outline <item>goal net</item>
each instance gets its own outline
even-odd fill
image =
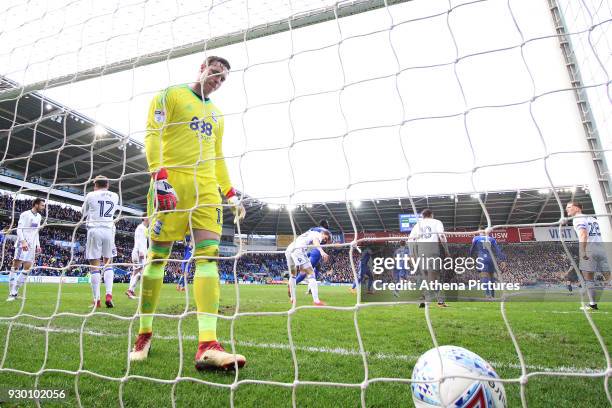
[[[23,279],[16,301],[0,304],[0,399],[29,399],[41,406],[59,389],[72,405],[183,406],[206,403],[215,406],[329,406],[336,404],[379,406],[411,403],[412,370],[419,356],[431,348],[452,343],[470,349],[492,364],[505,388],[509,406],[542,406],[552,392],[557,400],[599,407],[611,402],[610,314],[577,310],[593,301],[588,292],[592,279],[581,273],[580,248],[567,202],[580,202],[585,214],[596,216],[604,244],[612,238],[609,169],[611,135],[612,3],[596,0],[560,1],[290,0],[278,1],[210,0],[205,2],[146,0],[101,1],[3,1],[0,30],[0,237],[2,244],[0,285],[8,296],[9,281]],[[221,286],[218,313],[204,313],[196,307],[192,282],[198,254],[183,256],[188,243],[178,239],[167,258],[150,357],[142,363],[128,360],[142,318],[138,300],[121,299],[136,265],[131,255],[135,230],[146,210],[151,177],[148,115],[161,124],[159,131],[187,125],[204,144],[207,125],[223,132],[222,157],[199,157],[196,163],[174,166],[192,175],[223,160],[239,201],[199,202],[184,210],[192,237],[199,213],[219,205],[220,253],[206,259],[217,260]],[[449,310],[437,310],[435,301],[418,310],[422,291],[406,296],[368,286],[375,279],[394,283],[398,267],[385,265],[428,207],[444,224],[451,253],[467,254],[477,232],[515,234],[515,241],[497,238],[505,255],[492,263],[499,282],[529,284],[536,288],[536,302],[504,290],[495,302],[465,302],[471,295],[459,294]],[[116,255],[112,260],[115,308],[91,308],[91,268],[86,256],[87,220],[80,208],[97,175],[106,176],[119,199],[114,217]],[[299,285],[295,303],[286,302],[287,277],[286,246],[323,219],[328,220],[335,243],[322,246],[331,257],[323,265],[321,295],[328,304],[314,307]],[[188,93],[176,99],[195,98],[203,63],[211,55],[227,59],[232,66],[226,79],[210,97],[215,107],[211,114],[168,124],[165,95],[160,110],[148,111],[151,101],[172,87]],[[195,371],[192,358],[198,346],[198,318],[215,316],[219,339],[228,352],[246,354],[248,365],[230,374]],[[22,230],[39,231],[40,247],[29,273],[11,270]],[[36,197],[47,200],[41,223],[18,227],[21,214],[30,210]],[[361,269],[366,249],[381,268],[366,285]],[[609,275],[595,275],[601,309],[610,300]],[[450,283],[479,279],[477,269],[463,276],[454,269]],[[157,201],[151,201],[147,218],[154,221],[163,213]],[[200,96],[188,107],[198,113],[208,102]],[[246,208],[246,218],[231,223],[240,204]],[[458,377],[450,374],[431,381],[436,384]],[[187,290],[174,287],[183,278]],[[354,280],[359,291],[347,293]],[[199,191],[197,182],[185,192]]]

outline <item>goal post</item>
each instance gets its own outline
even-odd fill
[[[567,25],[566,20],[560,7],[559,0],[548,0],[553,26],[557,33],[561,51],[567,71],[570,85],[574,90],[579,117],[583,127],[586,147],[590,153],[590,159],[585,160],[585,165],[592,169],[589,183],[594,189],[592,196],[595,207],[595,213],[600,215],[599,220],[605,241],[612,242],[612,188],[609,169],[606,156],[607,149],[605,149],[600,138],[598,127],[589,100],[588,90],[585,86],[582,78],[581,69],[571,37],[571,30]],[[606,66],[599,60],[602,69],[606,71]],[[599,58],[596,53],[594,58]]]
[[[97,77],[104,75],[108,75],[197,53],[204,52],[255,39],[268,36],[303,27],[374,10],[385,7],[406,2],[411,0],[345,0],[336,2],[332,5],[290,15],[286,18],[262,24],[235,32],[182,45],[139,56],[126,60],[111,63],[81,71],[5,90],[0,92],[0,102],[13,99],[31,92],[47,89]],[[210,7],[215,7],[212,1]]]

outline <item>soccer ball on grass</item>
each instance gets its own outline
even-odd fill
[[[414,404],[418,408],[444,407],[463,408],[506,408],[506,396],[502,382],[496,381],[499,377],[492,366],[478,355],[464,348],[456,346],[447,345],[431,349],[422,355],[418,360],[413,370],[412,381],[422,381],[411,384]],[[478,380],[465,377],[487,377],[491,380]],[[446,377],[441,382],[440,377]]]

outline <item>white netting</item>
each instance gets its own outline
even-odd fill
[[[13,109],[0,112],[10,126],[0,129],[4,184],[11,178],[21,194],[36,191],[75,202],[97,174],[113,169],[113,156],[99,156],[119,148],[120,174],[112,183],[124,200],[140,188],[121,185],[148,173],[146,168],[133,168],[138,161],[129,147],[141,147],[147,105],[154,94],[170,85],[191,83],[204,55],[220,55],[232,61],[232,74],[214,101],[224,109],[226,140],[223,148],[234,185],[246,196],[293,210],[302,203],[344,201],[355,238],[362,228],[352,201],[388,197],[407,197],[414,212],[418,209],[413,197],[548,187],[559,206],[558,226],[565,216],[556,186],[589,185],[601,219],[608,215],[597,179],[608,170],[590,164],[591,155],[610,148],[610,90],[612,6],[605,1],[414,1],[397,3],[390,1],[299,1],[267,2],[219,0],[202,5],[197,2],[136,1],[92,2],[74,0],[70,2],[29,1],[4,4],[0,35],[1,103]],[[179,364],[176,378],[166,379],[134,374],[129,359],[121,376],[108,376],[84,367],[88,319],[102,317],[128,323],[126,356],[133,343],[133,326],[140,316],[100,312],[76,313],[62,309],[63,284],[58,284],[55,305],[48,317],[27,312],[26,284],[17,314],[0,316],[0,323],[7,326],[0,372],[36,377],[35,386],[46,373],[73,375],[76,400],[81,407],[80,378],[84,375],[119,383],[119,401],[124,407],[124,386],[132,379],[172,385],[171,398],[174,407],[180,383],[191,382],[230,390],[229,404],[233,407],[238,387],[254,384],[291,388],[293,406],[297,405],[299,386],[349,387],[360,390],[361,405],[365,407],[367,389],[375,383],[411,383],[407,375],[394,378],[371,377],[358,314],[364,309],[403,305],[407,302],[363,303],[359,292],[355,304],[347,307],[323,306],[326,310],[352,312],[364,379],[357,382],[308,381],[301,379],[293,322],[296,313],[315,307],[298,306],[282,312],[242,311],[240,285],[235,285],[235,311],[218,319],[230,321],[230,350],[240,352],[234,331],[237,320],[248,317],[287,316],[288,345],[293,361],[293,380],[279,381],[243,379],[238,371],[228,385],[185,374],[182,324],[185,319],[195,320],[196,312],[189,309],[189,291],[185,291],[185,307],[181,313],[158,313],[154,316],[178,321]],[[522,406],[529,406],[525,387],[534,376],[601,377],[608,402],[612,403],[609,386],[612,367],[606,342],[592,316],[584,313],[601,349],[606,369],[594,371],[547,370],[527,365],[503,301],[499,310],[519,361],[520,377],[500,380],[519,385]],[[38,370],[27,371],[6,366],[12,330],[26,317],[45,323],[44,361]],[[47,368],[49,334],[57,331],[52,322],[67,317],[80,318],[78,370]],[[117,220],[133,220],[145,203],[145,196],[124,203]],[[581,83],[570,83],[559,41],[581,69]],[[246,249],[241,240],[235,255],[221,259],[232,260],[234,280],[241,256],[268,252]],[[85,268],[71,251],[71,264],[42,268],[65,275],[70,268]],[[507,226],[502,222],[492,222],[485,202],[477,195],[485,224],[491,229]],[[14,149],[27,128],[33,129],[34,140],[27,150]],[[5,211],[14,232],[19,211],[14,199]],[[593,107],[587,118],[578,116],[573,85],[584,107]],[[73,229],[69,242],[78,242],[79,214],[67,220]],[[425,309],[426,324],[433,344],[438,345],[428,305]],[[352,274],[357,276],[353,253],[360,240],[347,243]],[[28,98],[39,102],[39,110],[19,111]],[[61,136],[53,140],[49,120],[62,125]],[[46,161],[56,165],[52,172],[29,169]],[[596,145],[586,143],[583,126],[601,141]],[[51,228],[67,219],[48,217],[42,228]],[[304,230],[287,211],[294,236]],[[13,250],[3,241],[2,264]],[[90,166],[84,173],[76,164],[85,161]],[[85,125],[79,131],[67,121]],[[95,134],[87,143],[79,136]],[[72,179],[64,169],[74,166]]]

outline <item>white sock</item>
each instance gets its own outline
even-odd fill
[[[320,301],[318,295],[318,283],[314,277],[310,277],[309,279],[308,277],[308,286],[311,291],[312,297],[314,302],[318,302]]]
[[[19,294],[18,293],[18,292],[20,288],[25,282],[27,278],[29,271],[26,272],[22,270],[17,278],[13,288],[13,295]]]
[[[589,304],[591,305],[595,305],[596,303],[596,297],[595,284],[594,280],[585,280],[586,287],[587,291],[587,295],[589,299]]]
[[[92,272],[90,276],[91,276],[91,285],[94,301],[98,301],[100,298],[100,286],[101,274],[98,272]]]
[[[142,273],[138,272],[134,274],[133,274],[130,279],[129,290],[133,292],[134,292],[135,289],[141,274]]]
[[[296,278],[292,276],[289,279],[289,286],[292,300],[294,298],[296,298]]]
[[[107,296],[108,295],[112,295],[113,282],[114,276],[114,271],[112,267],[108,267],[104,269],[104,282]]]
[[[11,268],[9,274],[9,295],[11,295],[13,294],[16,281],[16,273],[14,269],[15,268]]]

